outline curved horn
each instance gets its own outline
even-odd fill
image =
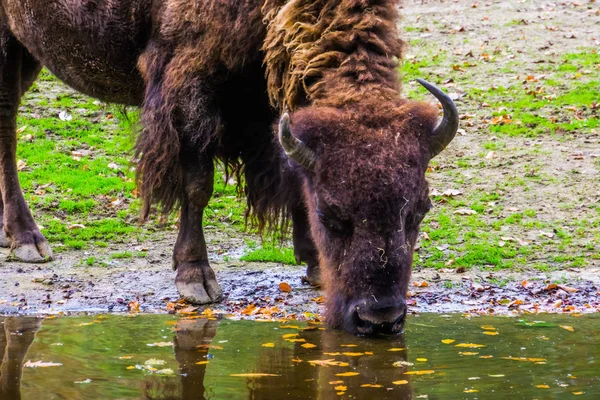
[[[305,143],[300,140],[293,135],[290,128],[290,118],[288,113],[284,113],[279,122],[279,141],[287,156],[308,170],[312,170],[316,162],[316,156],[313,150],[307,147]]]
[[[443,117],[439,124],[435,127],[430,136],[430,150],[432,158],[439,154],[454,138],[458,128],[459,121],[459,117],[457,109],[451,98],[441,90],[434,85],[422,79],[417,79],[418,82],[437,98],[442,105],[443,109]]]

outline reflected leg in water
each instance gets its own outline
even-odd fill
[[[279,375],[248,379],[249,399],[272,399],[278,397],[289,399],[339,399],[342,393],[357,398],[411,400],[415,397],[410,382],[410,375],[404,375],[408,368],[404,335],[374,340],[360,339],[343,332],[326,330],[301,331],[296,339],[305,339],[307,343],[316,344],[318,348],[306,348],[301,346],[306,342],[290,343],[290,347],[278,347],[261,350],[259,364],[256,370],[261,373]],[[348,344],[356,344],[356,347],[344,347]],[[383,353],[382,346],[386,349]]]
[[[34,340],[36,334],[42,323],[42,319],[31,317],[21,317],[17,318],[10,317],[0,320],[0,363],[0,399],[20,400],[20,389],[21,379],[24,360],[30,347]]]
[[[179,365],[179,374],[181,378],[181,390],[174,384],[172,379],[165,380],[160,378],[153,378],[145,383],[143,399],[168,400],[174,399],[191,400],[198,400],[207,398],[204,381],[207,365],[204,361],[208,361],[207,356],[210,352],[210,346],[218,328],[218,321],[203,319],[183,319],[178,321],[175,327],[174,348],[175,357]]]

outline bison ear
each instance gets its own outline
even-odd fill
[[[313,170],[316,162],[316,155],[313,150],[309,148],[306,144],[292,134],[290,126],[290,118],[288,113],[284,113],[280,120],[278,137],[279,141],[287,156],[308,170]]]
[[[452,141],[456,134],[458,127],[459,116],[455,105],[451,98],[440,89],[434,85],[422,79],[417,79],[417,81],[439,100],[443,108],[443,118],[430,134],[428,139],[431,158],[433,158],[446,148],[448,144]]]

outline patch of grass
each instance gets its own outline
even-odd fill
[[[295,258],[293,248],[285,247],[281,247],[268,243],[264,243],[262,246],[252,249],[240,258],[243,261],[270,262],[276,262],[291,265],[297,265]]]

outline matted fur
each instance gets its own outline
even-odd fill
[[[364,93],[362,87],[369,87],[370,94],[379,97],[383,101],[397,98],[400,87],[396,68],[402,55],[403,43],[398,34],[397,25],[399,16],[397,9],[399,0],[292,0],[276,10],[268,1],[263,8],[268,24],[268,32],[263,46],[270,99],[273,105],[281,110],[293,110],[308,103],[318,106],[341,106],[360,100]],[[378,82],[376,88],[371,85]]]

